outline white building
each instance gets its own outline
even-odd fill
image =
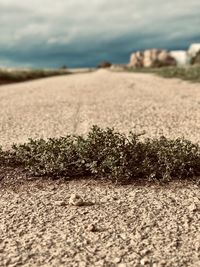
[[[188,53],[191,58],[195,57],[198,52],[200,52],[200,43],[193,43],[195,44],[191,44],[188,50]]]
[[[170,55],[176,60],[178,66],[188,65],[190,64],[190,60],[191,60],[190,56],[187,51],[182,50],[179,50],[175,51],[170,51]]]

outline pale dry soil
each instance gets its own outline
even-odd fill
[[[13,85],[0,86],[0,143],[8,148],[14,142],[26,142],[28,138],[49,137],[64,135],[71,133],[78,133],[83,134],[87,133],[89,128],[94,124],[104,127],[109,126],[121,131],[127,133],[131,130],[138,133],[146,131],[146,135],[151,137],[155,136],[164,135],[171,138],[183,136],[194,142],[199,142],[200,122],[200,84],[194,84],[176,79],[166,79],[149,74],[129,73],[117,73],[104,70],[100,70],[96,72],[70,75],[50,78]]]
[[[116,267],[147,266],[158,267],[162,266],[173,267],[187,266],[196,267],[200,266],[200,187],[194,183],[178,182],[165,185],[142,185],[136,184],[120,186],[101,181],[94,181],[87,179],[79,181],[52,180],[31,177],[19,170],[5,170],[0,170],[0,266],[56,266],[81,266]],[[195,142],[199,142],[200,118],[200,85],[174,79],[165,79],[148,74],[115,73],[102,70],[97,72],[52,78],[0,87],[0,142],[4,148],[9,148],[13,142],[25,142],[30,137],[49,137],[77,133],[85,134],[93,123],[102,126],[115,126],[119,131],[126,132],[132,130],[138,132],[147,131],[146,136],[154,137],[163,134],[168,137],[176,137],[183,136]],[[69,200],[72,193],[77,193],[83,200],[83,206],[74,206],[69,204]]]

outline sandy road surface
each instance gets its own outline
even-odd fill
[[[200,266],[200,188],[193,184],[173,184],[166,187],[130,185],[121,187],[108,184],[99,185],[91,181],[70,182],[56,181],[28,180],[22,172],[0,171],[0,266],[47,266],[110,267],[148,266],[159,267],[163,266],[172,267],[188,266],[195,267]],[[156,136],[162,134],[172,137],[183,135],[193,141],[199,141],[200,113],[200,86],[177,80],[167,80],[147,74],[111,73],[104,71],[94,73],[52,78],[20,84],[0,87],[0,142],[4,147],[8,147],[14,142],[24,142],[29,137],[46,137],[63,135],[67,133],[86,133],[89,127],[94,123],[103,126],[114,126],[124,132],[131,130],[141,131],[146,130],[148,136]],[[69,197],[75,192],[83,198],[85,204],[81,207],[68,205]]]
[[[34,81],[13,85],[8,85],[0,87],[0,144],[8,146],[14,142],[24,142],[30,137],[48,137],[64,135],[71,133],[86,133],[91,125],[96,124],[103,126],[114,126],[118,129],[124,132],[131,130],[138,132],[145,130],[149,136],[153,136],[163,134],[170,137],[183,136],[193,141],[199,141],[200,123],[200,84],[192,84],[177,79],[169,80],[147,74],[119,73],[115,73],[101,70],[93,73],[80,74],[57,77]]]

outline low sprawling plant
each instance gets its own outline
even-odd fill
[[[24,166],[28,170],[32,173],[36,175],[65,176],[71,177],[78,176],[86,174],[84,167],[78,154],[76,138],[72,136],[65,136],[67,137],[55,138],[51,138],[47,140],[42,139],[36,140],[29,139],[31,140],[26,144],[13,146],[12,156],[16,164],[20,164]]]
[[[182,67],[177,67],[161,68],[158,70],[158,74],[164,77],[169,78],[178,78],[186,80],[189,80],[195,82],[200,82],[200,66],[196,65],[198,66]]]
[[[175,66],[171,67],[151,68],[127,68],[125,69],[131,72],[135,72],[152,73],[159,75],[166,78],[179,78],[184,80],[188,80],[194,82],[200,82],[200,65],[196,65],[192,66],[184,67],[179,67]]]
[[[177,178],[183,179],[197,177],[200,175],[200,148],[198,144],[194,144],[187,140],[181,139],[170,140],[164,137],[158,139],[140,138],[138,134],[130,133],[128,137],[109,128],[102,129],[94,125],[86,137],[81,136],[69,135],[65,137],[34,140],[31,139],[26,143],[22,145],[14,145],[10,151],[4,152],[0,149],[0,162],[9,165],[22,167],[29,171],[34,175],[57,177],[68,177],[66,178],[93,176],[97,178],[108,178],[118,182],[128,182],[145,179],[150,181],[155,180],[167,181]]]
[[[42,78],[46,78],[47,77],[63,75],[69,74],[71,73],[67,70],[63,69],[52,69],[47,70],[43,69],[39,69],[15,70],[0,69],[0,84],[3,84],[20,82]]]

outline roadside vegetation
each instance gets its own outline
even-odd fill
[[[32,69],[22,70],[12,69],[14,70],[6,69],[0,69],[0,85],[5,84],[20,82],[42,78],[54,76],[70,74],[70,71],[66,70],[68,69],[61,68],[63,69],[54,69],[50,70],[40,69]]]
[[[105,178],[120,183],[127,183],[137,180],[141,181],[145,180],[150,181],[170,181],[176,179],[192,179],[200,175],[200,148],[198,144],[194,144],[187,140],[183,139],[179,139],[171,140],[164,137],[157,139],[141,138],[141,136],[130,132],[129,137],[110,128],[102,129],[96,126],[93,126],[86,137],[73,135],[69,135],[65,137],[33,140],[31,139],[27,143],[20,145],[14,145],[10,151],[6,151],[0,150],[0,165],[15,168],[21,167],[35,176],[64,177],[69,179],[92,176],[96,178]]]
[[[127,68],[125,69],[131,72],[153,73],[154,73],[163,77],[168,78],[178,78],[194,82],[200,82],[200,65],[192,65],[194,66],[184,67],[170,67],[152,68]]]

